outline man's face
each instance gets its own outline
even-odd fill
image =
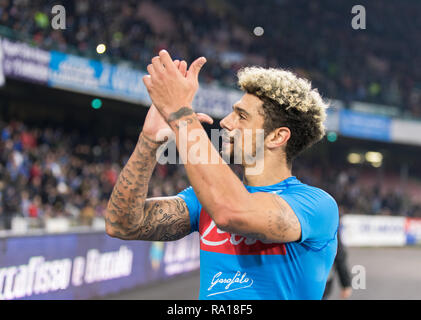
[[[250,159],[250,157],[256,157],[257,150],[261,150],[263,147],[263,128],[264,120],[262,104],[264,103],[254,95],[246,93],[240,100],[233,105],[233,111],[219,122],[224,132],[222,138],[222,154],[225,159],[230,159],[230,163],[233,163],[232,159],[234,156],[234,163],[239,164],[244,164],[245,159]],[[241,159],[241,163],[237,163],[237,159]],[[256,141],[258,142],[256,146]]]

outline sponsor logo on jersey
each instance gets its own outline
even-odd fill
[[[286,248],[284,244],[268,242],[225,232],[218,229],[215,223],[206,211],[202,208],[200,215],[199,227],[200,239],[200,249],[202,250],[221,253],[237,255],[286,255]]]

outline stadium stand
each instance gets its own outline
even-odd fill
[[[98,58],[95,49],[99,42],[108,45],[107,60],[114,61],[123,59],[144,70],[151,57],[162,48],[168,49],[175,58],[181,58],[191,61],[202,54],[208,58],[207,66],[201,75],[202,81],[213,82],[229,86],[235,85],[234,75],[239,68],[246,65],[281,66],[289,68],[311,79],[316,87],[326,96],[343,100],[348,103],[352,101],[365,101],[397,107],[401,115],[421,117],[421,43],[418,39],[421,21],[416,17],[421,8],[421,3],[409,0],[382,2],[370,2],[366,4],[370,17],[367,21],[367,29],[361,32],[353,30],[345,21],[349,18],[353,3],[331,0],[320,2],[300,0],[266,0],[264,6],[257,0],[248,1],[246,6],[238,0],[228,2],[216,0],[178,1],[165,0],[151,1],[95,1],[66,1],[67,28],[63,31],[49,28],[47,14],[55,1],[25,0],[1,0],[0,5],[0,16],[1,34],[16,35],[42,48],[53,49]],[[255,26],[262,26],[265,32],[263,37],[255,37],[252,31]],[[304,28],[295,28],[297,23],[306,24]]]
[[[75,224],[90,225],[94,217],[102,217],[114,184],[123,165],[127,160],[134,147],[134,141],[120,141],[116,136],[110,139],[100,138],[94,142],[94,137],[82,138],[80,134],[76,132],[69,134],[56,129],[48,128],[28,128],[22,122],[1,123],[0,200],[0,211],[7,221],[14,215],[38,219],[41,226],[44,219],[51,217],[65,216],[73,219]],[[157,166],[150,190],[150,196],[172,195],[187,186],[187,181],[181,170],[174,170],[173,166]]]
[[[43,227],[47,219],[53,217],[68,217],[74,225],[91,225],[93,218],[103,216],[111,191],[120,171],[134,148],[135,141],[116,137],[108,138],[82,135],[76,131],[72,132],[65,132],[61,129],[51,128],[30,127],[19,121],[0,122],[0,216],[4,228],[9,229],[12,216],[30,217],[35,227]],[[392,173],[386,173],[385,178],[380,181],[374,177],[374,169],[326,166],[298,161],[293,173],[303,181],[323,188],[334,196],[341,208],[341,213],[392,215],[398,215],[412,217],[421,217],[421,206],[414,195],[421,191],[421,182],[414,182],[405,192],[397,185],[398,177]],[[158,165],[150,182],[149,197],[174,195],[189,185],[182,165]],[[232,166],[236,173],[240,174],[239,167]]]

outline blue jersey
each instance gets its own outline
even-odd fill
[[[191,186],[177,195],[186,201],[190,216],[191,232],[200,232],[200,290],[199,299],[228,299],[233,300],[248,299],[253,300],[272,299],[321,299],[324,291],[327,278],[335,257],[337,248],[337,233],[339,222],[338,207],[334,199],[327,193],[317,188],[302,183],[295,177],[291,177],[274,185],[259,187],[245,186],[250,193],[257,192],[267,192],[279,195],[290,205],[300,222],[302,235],[300,241],[287,243],[271,243],[224,232],[218,229],[213,221],[200,204]]]

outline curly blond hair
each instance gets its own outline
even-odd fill
[[[237,75],[240,88],[247,93],[255,95],[262,100],[265,120],[264,125],[265,135],[282,126],[289,127],[291,135],[286,147],[287,162],[290,164],[293,159],[304,150],[323,138],[325,131],[324,122],[326,118],[326,111],[328,104],[324,102],[317,89],[312,88],[311,84],[308,80],[298,77],[290,71],[282,69],[255,67],[247,67],[240,70]]]

